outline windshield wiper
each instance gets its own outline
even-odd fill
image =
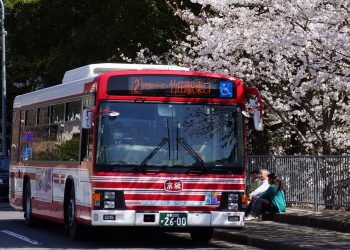
[[[199,162],[203,169],[207,171],[208,169],[207,165],[206,164],[203,160],[198,154],[184,139],[185,138],[177,137],[177,140],[185,149],[197,162]]]
[[[210,171],[206,168],[198,168],[198,167],[195,169],[188,169],[186,172],[186,174],[206,174]]]
[[[153,156],[170,140],[168,138],[164,137],[160,143],[160,144],[157,145],[151,152],[140,164],[140,165],[135,167],[135,169],[140,169],[138,168],[142,169]]]

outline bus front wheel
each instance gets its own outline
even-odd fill
[[[80,227],[77,221],[76,216],[76,207],[75,194],[74,187],[72,187],[66,200],[65,210],[66,219],[65,217],[66,227],[67,225],[69,235],[72,240],[78,240],[80,237]]]
[[[30,181],[29,179],[26,183],[24,195],[24,208],[23,206],[24,214],[25,224],[26,224],[30,227],[34,226],[35,224],[35,220],[32,215],[32,207],[31,192]]]
[[[210,227],[206,228],[194,228],[190,229],[190,233],[191,237],[192,240],[198,242],[209,242],[211,239],[213,235],[213,228],[209,228]]]

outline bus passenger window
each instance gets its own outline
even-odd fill
[[[93,145],[93,130],[91,129],[83,129],[82,131],[82,135],[81,154],[81,160],[84,161],[92,161],[92,157],[93,151],[92,153]]]

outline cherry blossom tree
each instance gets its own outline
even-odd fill
[[[168,5],[184,20],[189,24],[190,32],[185,41],[173,41],[173,49],[161,57],[151,56],[154,61],[165,60],[169,63],[176,63],[196,69],[218,72],[240,77],[248,84],[258,86],[264,98],[265,110],[265,121],[270,129],[272,144],[270,153],[285,153],[289,151],[291,143],[297,141],[301,146],[298,153],[327,154],[350,153],[350,1],[346,0],[199,0],[190,0],[201,7],[197,14],[176,2],[168,1]],[[145,49],[139,52],[138,60],[145,61],[150,59],[148,51]]]

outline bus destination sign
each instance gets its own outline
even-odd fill
[[[130,76],[113,76],[108,79],[107,94],[112,95],[121,95],[144,96],[163,96],[186,97],[220,98],[230,98],[228,99],[236,98],[236,86],[234,82],[226,79],[193,76],[163,75],[134,75]]]

